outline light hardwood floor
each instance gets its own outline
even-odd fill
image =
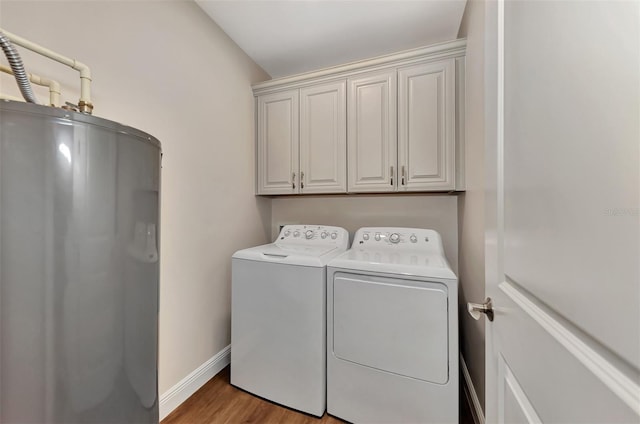
[[[252,395],[234,387],[229,382],[230,368],[226,367],[186,401],[163,420],[161,424],[206,424],[239,423],[248,424],[252,423],[261,424],[339,424],[345,422],[334,417],[325,414],[321,419],[286,408]],[[464,396],[463,394],[460,399],[462,408],[460,423],[473,424]]]

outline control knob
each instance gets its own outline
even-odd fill
[[[299,237],[300,234],[299,231],[295,230],[297,231],[294,231],[293,236],[295,237]]]
[[[381,237],[380,233],[376,233],[375,235],[375,239],[376,241],[380,241]]]
[[[397,244],[400,240],[400,236],[398,233],[394,233],[390,235],[389,239],[391,243]]]
[[[364,241],[369,240],[369,238],[370,238],[368,233],[364,233],[366,234],[363,234],[363,239],[366,240]]]
[[[335,240],[336,238],[337,240],[337,236],[338,236],[336,232],[333,232],[331,235],[331,239]]]
[[[416,243],[417,242],[417,238],[415,234],[412,234],[410,237],[410,241],[413,243]]]
[[[292,233],[288,230],[286,230],[284,234],[284,236],[288,236]]]
[[[307,230],[305,233],[306,240],[307,239],[311,239],[313,237],[314,233],[314,231],[312,230]]]
[[[327,239],[326,238],[328,235],[329,234],[325,231],[324,230],[321,234],[321,238],[323,239]]]

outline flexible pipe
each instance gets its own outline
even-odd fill
[[[8,37],[0,29],[0,45],[8,61],[17,84],[25,101],[32,103],[37,103],[37,100],[33,92],[27,76],[21,59],[19,54],[12,44]]]
[[[91,100],[90,90],[91,76],[91,72],[88,66],[74,59],[69,58],[39,45],[2,29],[0,29],[13,43],[63,64],[70,67],[75,70],[79,71],[81,82],[81,93],[78,106],[81,112],[87,113],[91,114],[93,107]]]
[[[60,85],[57,81],[53,80],[30,73],[27,73],[27,76],[30,82],[37,85],[48,87],[49,93],[50,105],[56,107],[60,107],[60,95],[61,97]],[[0,71],[9,74],[13,74],[11,68],[1,65],[0,66]]]

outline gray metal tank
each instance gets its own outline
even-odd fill
[[[161,150],[159,141],[145,133],[104,119],[54,108],[12,101],[0,101],[0,423],[158,423],[157,371],[159,272],[159,183]]]

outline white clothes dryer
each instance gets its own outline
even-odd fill
[[[231,384],[254,394],[275,402],[317,416],[322,416],[326,408],[326,264],[331,259],[347,250],[349,235],[345,228],[311,225],[286,225],[274,243],[238,251],[232,257]]]
[[[458,423],[459,376],[458,357],[458,323],[457,310],[458,280],[446,260],[440,235],[432,229],[386,228],[362,228],[356,232],[351,249],[329,262],[327,273],[327,412],[353,423]]]

